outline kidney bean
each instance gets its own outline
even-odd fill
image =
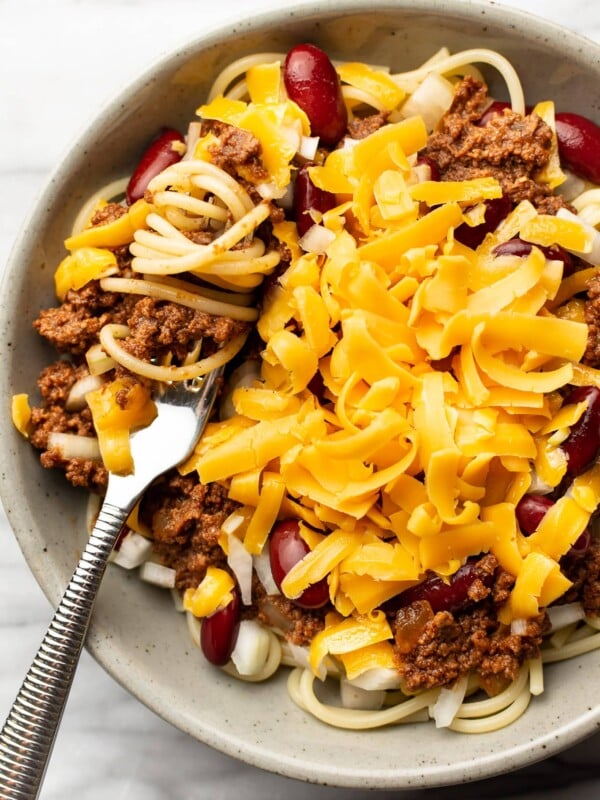
[[[525,494],[515,508],[517,521],[522,532],[527,535],[532,534],[538,527],[541,521],[549,509],[555,504],[548,496],[529,494]]]
[[[238,634],[240,621],[240,602],[239,593],[236,587],[233,592],[233,598],[228,605],[203,620],[201,626],[200,642],[202,651],[206,659],[211,663],[217,666],[222,666],[228,662],[235,646]]]
[[[180,161],[182,157],[182,153],[172,147],[175,142],[185,142],[183,137],[176,129],[164,128],[159,133],[157,137],[148,145],[130,178],[126,190],[126,199],[128,204],[132,204],[143,197],[149,182],[158,174],[169,166]]]
[[[307,165],[300,168],[297,174],[294,186],[294,212],[299,236],[303,236],[314,223],[308,211],[313,210],[323,213],[335,207],[337,203],[335,195],[315,186],[310,178]]]
[[[463,222],[454,232],[455,239],[464,245],[474,249],[479,246],[487,233],[492,232],[497,228],[499,224],[509,213],[512,209],[512,204],[510,200],[507,196],[503,195],[502,197],[485,201],[486,209],[484,216],[484,222],[479,225],[472,227]]]
[[[479,126],[486,126],[494,116],[502,115],[504,110],[511,107],[510,103],[503,101],[494,101],[486,110],[477,122]]]
[[[559,260],[563,262],[563,278],[571,275],[576,269],[574,257],[559,245],[542,246],[536,245],[544,254],[547,259],[554,260]],[[530,254],[533,245],[517,237],[500,244],[495,247],[493,251],[495,255],[512,255],[524,257]]]
[[[314,45],[306,43],[293,47],[286,56],[283,73],[287,94],[306,114],[310,122],[312,135],[319,136],[324,145],[333,146],[343,138],[347,128],[347,111],[343,98],[339,78],[333,65],[326,53]]]
[[[555,504],[549,497],[540,495],[526,494],[521,499],[516,507],[516,515],[521,531],[526,535],[532,534],[538,527],[548,510]],[[589,525],[570,548],[565,557],[578,558],[586,554],[591,542],[591,531]]]
[[[571,428],[569,435],[560,445],[567,458],[567,475],[573,477],[584,471],[596,458],[600,449],[600,389],[594,386],[585,386],[581,387],[574,387],[565,399],[565,405],[587,401],[587,408],[579,419]]]
[[[270,535],[269,542],[269,550],[271,570],[277,587],[281,588],[282,581],[292,568],[297,563],[309,552],[309,547],[301,536],[298,522],[292,519],[279,522],[275,525]],[[301,608],[311,609],[323,607],[329,601],[329,592],[327,580],[324,578],[305,589],[299,597],[292,601]]]
[[[441,611],[455,612],[463,608],[471,602],[468,593],[470,588],[477,579],[481,580],[488,588],[493,584],[493,575],[481,571],[474,562],[467,562],[450,578],[449,584],[437,575],[426,579],[422,582],[404,591],[385,604],[386,613],[394,612],[417,601],[428,601],[434,613]]]
[[[600,127],[586,117],[573,113],[561,112],[556,114],[556,128],[560,158],[571,170],[583,178],[596,183],[600,182]]]

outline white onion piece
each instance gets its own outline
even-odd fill
[[[298,244],[304,251],[319,254],[324,253],[326,249],[336,238],[336,234],[332,231],[318,224],[313,224],[299,240]]]
[[[427,164],[418,164],[411,168],[407,181],[408,186],[431,180],[431,167]]]
[[[268,549],[265,549],[261,554],[253,556],[253,561],[254,569],[260,582],[268,595],[279,595],[280,591],[275,582],[272,574]]]
[[[378,710],[382,707],[385,699],[385,691],[372,691],[363,689],[351,684],[346,678],[342,677],[340,681],[340,698],[342,706],[349,709]]]
[[[84,376],[76,381],[73,385],[69,393],[65,404],[65,408],[70,411],[83,409],[86,404],[86,393],[99,389],[103,384],[103,380],[97,375],[90,375]]]
[[[282,188],[278,186],[273,182],[263,182],[255,186],[257,191],[264,200],[274,200],[283,198],[286,193],[286,187]]]
[[[238,511],[236,510],[229,515],[221,525],[221,531],[227,535],[234,534],[246,521],[246,517]]]
[[[319,143],[319,137],[314,137],[302,136],[298,153],[302,157],[309,161],[313,161],[317,151]]]
[[[568,202],[572,201],[584,191],[586,183],[583,180],[573,173],[564,169],[562,170],[566,177],[562,184],[556,188],[556,193],[561,195]]]
[[[566,249],[575,255],[580,257],[585,261],[595,266],[600,266],[600,233],[595,228],[584,221],[578,216],[574,214],[567,209],[562,208],[557,211],[556,216],[563,219],[573,221],[579,224],[591,237],[592,242],[591,247],[591,251],[587,253]]]
[[[192,159],[194,155],[195,146],[200,137],[201,131],[201,122],[193,121],[189,125],[185,139],[186,141],[186,151],[182,159],[184,161]]]
[[[583,620],[585,615],[581,603],[575,602],[551,607],[547,608],[547,612],[551,626],[551,630],[554,631],[561,629],[573,623]]]
[[[90,374],[95,375],[100,375],[105,373],[116,367],[116,362],[110,357],[106,355],[100,344],[96,344],[91,346],[85,354]]]
[[[527,632],[527,620],[522,618],[512,619],[510,628],[511,632],[511,635],[524,636]]]
[[[139,574],[141,579],[154,585],[164,588],[173,589],[175,586],[175,578],[176,574],[175,570],[164,565],[151,561],[147,561],[141,565]]]
[[[241,598],[244,605],[251,605],[252,601],[252,581],[253,561],[252,556],[246,549],[243,543],[233,534],[228,534],[228,553],[227,561],[237,580],[240,590]]]
[[[270,650],[270,634],[255,620],[241,620],[235,646],[231,656],[232,661],[240,675],[250,676],[259,673],[265,665]]]
[[[276,204],[277,205],[285,210],[292,210],[294,203],[294,181],[290,181],[287,185],[284,193],[281,198],[279,198]]]
[[[432,708],[431,712],[437,728],[441,728],[448,727],[455,717],[464,699],[468,683],[468,674],[457,680],[451,687],[441,689],[437,699]]]
[[[130,531],[122,538],[118,550],[113,550],[110,557],[112,562],[125,569],[134,569],[140,566],[147,561],[151,554],[152,550],[152,545],[149,540],[134,531]]]
[[[430,73],[417,88],[402,106],[401,111],[404,118],[421,115],[428,132],[432,131],[437,125],[443,115],[451,106],[454,95],[452,83],[437,73]]]
[[[296,665],[305,669],[311,669],[309,657],[309,648],[301,646],[288,641],[285,645],[289,651]],[[326,671],[322,676],[324,678],[326,675]]]
[[[98,440],[96,437],[91,437],[74,434],[52,431],[48,437],[48,450],[57,453],[64,459],[77,458],[95,461],[99,461],[101,458]]]
[[[385,668],[381,667],[367,670],[350,680],[349,683],[355,687],[370,691],[376,691],[395,690],[400,688],[400,677],[397,671],[391,668]]]
[[[531,482],[529,487],[528,492],[532,494],[538,494],[543,495],[551,493],[553,491],[553,487],[548,484],[539,476],[535,470],[532,470],[530,474],[531,474]]]

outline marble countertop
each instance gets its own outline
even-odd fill
[[[21,224],[45,178],[78,131],[120,84],[142,71],[152,60],[183,40],[189,31],[233,21],[237,14],[276,7],[273,0],[220,0],[216,3],[181,0],[106,0],[101,4],[85,0],[0,0],[0,181],[0,271]],[[291,800],[310,796],[314,800],[357,800],[367,793],[328,787],[315,787],[256,770],[210,749],[170,727],[123,690],[84,652],[41,796],[48,800],[63,800],[68,796],[83,800],[165,800],[285,798]],[[0,717],[4,718],[49,621],[51,610],[28,569],[0,508]],[[505,776],[460,787],[379,794],[384,797],[457,799],[513,797],[552,800],[600,796],[600,767],[597,760],[600,734],[549,760]],[[499,0],[498,4],[522,8],[600,41],[600,4],[592,0]]]

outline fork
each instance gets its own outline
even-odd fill
[[[203,430],[213,404],[224,367],[219,367],[195,382],[171,384],[155,399],[158,414],[148,427],[133,434],[130,441],[135,471],[124,477],[110,472],[106,495],[88,542],[21,687],[0,734],[0,799],[5,800],[34,800],[38,796],[83,645],[95,600],[111,551],[131,511],[145,490],[155,478],[184,461],[191,453]]]

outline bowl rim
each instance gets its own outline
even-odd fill
[[[221,752],[259,768],[288,777],[332,786],[386,789],[444,786],[482,779],[544,759],[587,737],[600,727],[600,706],[530,741],[525,741],[499,753],[490,752],[474,761],[466,755],[462,761],[430,766],[427,772],[417,766],[413,769],[378,769],[376,774],[348,763],[343,766],[315,767],[307,774],[307,762],[279,755],[251,742],[243,742],[226,732],[201,727],[197,720],[174,708],[163,698],[158,698],[150,685],[143,685],[125,670],[110,642],[98,629],[93,636],[88,636],[86,648],[100,665],[121,685],[154,712],[177,728]],[[234,24],[220,23],[202,32],[182,37],[181,45],[171,48],[132,77],[101,106],[92,120],[75,133],[46,179],[23,222],[9,255],[0,284],[0,297],[5,297],[8,285],[29,246],[28,231],[60,185],[67,155],[80,142],[89,136],[95,126],[102,125],[117,113],[120,106],[151,79],[156,71],[162,72],[189,58],[200,50],[219,44],[227,35],[253,32],[272,27],[274,13],[281,20],[309,14],[325,17],[362,12],[434,11],[457,18],[471,19],[474,11],[488,16],[490,24],[512,22],[526,26],[534,22],[537,30],[551,39],[560,34],[563,49],[574,55],[591,46],[600,64],[600,45],[551,21],[540,18],[524,10],[500,5],[492,0],[379,0],[370,3],[364,0],[296,0],[278,11],[262,10],[254,15],[249,13]],[[56,603],[59,596],[55,587],[49,584],[32,546],[27,544],[24,534],[34,523],[29,509],[8,502],[9,490],[7,482],[0,480],[0,496],[16,539],[36,580],[51,603]],[[4,428],[0,425],[0,475],[10,474],[10,449],[7,445]],[[10,390],[5,369],[0,369],[0,395],[10,397]],[[11,316],[6,303],[0,305],[0,327],[6,325]]]

